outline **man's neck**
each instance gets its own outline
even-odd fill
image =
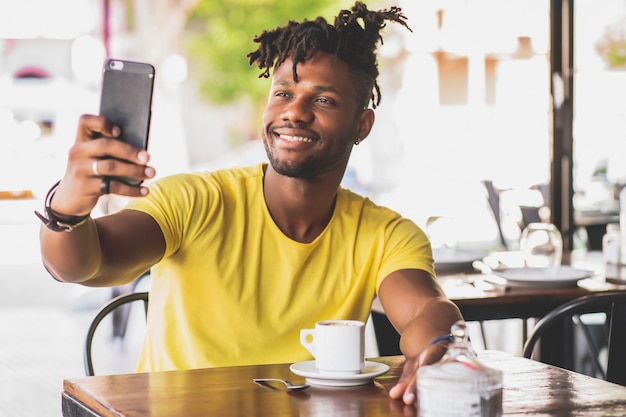
[[[341,178],[337,179],[331,178],[311,180],[306,180],[286,177],[277,173],[268,164],[264,179],[264,196],[267,207],[275,223],[286,236],[298,242],[309,243],[316,239],[328,224],[334,211],[337,192]]]

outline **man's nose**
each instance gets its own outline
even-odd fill
[[[294,122],[310,123],[313,119],[313,114],[310,103],[306,100],[302,99],[294,99],[286,105],[284,110],[282,114],[282,119]]]

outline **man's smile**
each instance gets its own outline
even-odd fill
[[[278,137],[289,142],[304,142],[308,143],[312,142],[312,139],[307,137],[299,136],[294,136],[282,134],[279,134]]]

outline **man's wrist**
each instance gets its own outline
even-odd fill
[[[452,334],[448,334],[446,335],[440,336],[432,340],[429,344],[429,346],[435,345],[436,344],[442,341],[446,341],[450,342],[454,341],[454,337]]]
[[[77,227],[87,222],[91,214],[80,216],[68,216],[62,215],[54,211],[51,207],[51,201],[61,181],[57,181],[50,189],[47,194],[45,199],[44,206],[45,215],[35,210],[35,215],[51,230],[58,232],[64,231],[66,232],[70,232]]]

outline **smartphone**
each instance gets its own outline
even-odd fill
[[[104,116],[120,127],[121,135],[117,138],[138,148],[147,149],[150,127],[152,102],[155,74],[155,70],[152,64],[114,59],[106,59],[103,65],[102,88],[101,92],[100,115]],[[123,181],[133,185],[137,185],[141,182],[127,178],[118,178]]]

